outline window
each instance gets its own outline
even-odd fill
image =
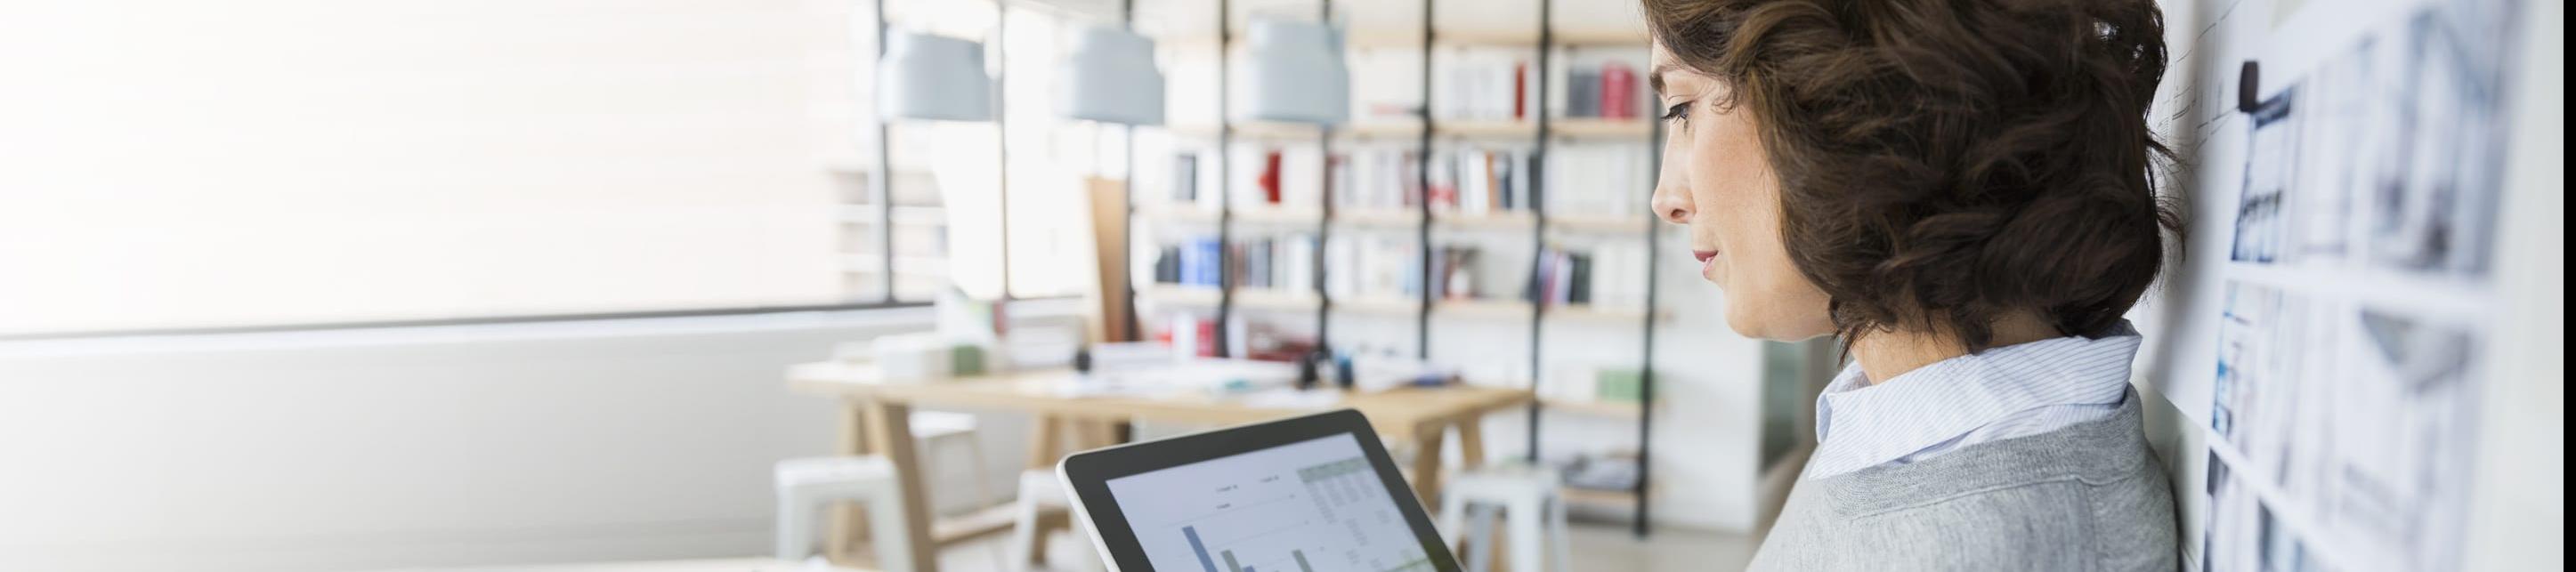
[[[852,184],[875,156],[856,149],[873,46],[862,5],[799,0],[342,2],[252,0],[212,3],[164,0],[109,3],[13,3],[0,8],[0,65],[11,77],[0,103],[0,335],[809,306],[925,300],[954,280],[985,296],[1000,292],[975,272],[995,233],[991,183],[972,180],[963,158],[993,155],[990,124],[900,126],[897,145],[931,145],[960,164],[899,174],[894,214],[897,292],[883,290],[886,259],[870,259],[877,221]],[[1089,244],[1079,205],[1077,171],[1061,168],[1047,140],[1070,128],[1044,114],[1045,78],[1011,80],[1014,294],[1026,297],[1079,292],[1089,260],[1051,260]],[[1010,70],[1042,69],[1055,59],[1052,33],[1012,43]],[[990,3],[910,1],[932,11],[979,10],[989,33]],[[1053,29],[1053,19],[1036,18],[1016,31]]]

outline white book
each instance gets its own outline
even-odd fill
[[[1323,189],[1323,161],[1321,149],[1313,145],[1289,145],[1279,150],[1281,157],[1280,187],[1281,188],[1281,207],[1300,210],[1320,208]]]
[[[1228,183],[1222,187],[1231,197],[1233,208],[1238,211],[1249,208],[1259,208],[1267,202],[1259,182],[1267,163],[1267,150],[1256,145],[1239,144],[1228,150],[1232,163],[1227,168]]]
[[[1565,117],[1569,99],[1570,80],[1569,71],[1582,64],[1572,57],[1572,50],[1568,50],[1560,46],[1552,48],[1547,94],[1548,101],[1547,110],[1551,117]],[[1550,188],[1557,188],[1551,184]]]

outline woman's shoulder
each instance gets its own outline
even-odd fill
[[[2172,491],[2162,467],[2144,441],[2131,398],[2123,413],[2035,436],[1978,444],[1925,462],[1876,467],[1845,475],[1801,482],[1763,551],[1766,561],[1798,562],[1792,569],[1860,569],[1877,564],[1913,569],[1995,569],[1999,563],[2017,569],[2172,569],[2177,544]]]
[[[2171,570],[2176,561],[2177,537],[2170,490],[2158,469],[2130,478],[2096,483],[2072,478],[2034,480],[1887,505],[1871,505],[1870,498],[1903,492],[1853,489],[1865,485],[1844,477],[1804,482],[1756,560],[1779,565],[1771,569],[1821,570],[1908,569],[1943,570],[2045,569]]]

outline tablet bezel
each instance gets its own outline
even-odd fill
[[[1348,433],[1356,440],[1391,499],[1414,499],[1413,503],[1396,502],[1398,509],[1437,572],[1457,572],[1461,569],[1411,489],[1366,418],[1356,410],[1346,409],[1079,453],[1061,460],[1058,475],[1068,488],[1077,517],[1083,521],[1113,571],[1154,571],[1107,485],[1108,480]]]

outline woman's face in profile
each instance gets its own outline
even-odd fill
[[[1666,125],[1662,167],[1650,205],[1665,221],[1686,226],[1691,251],[1701,264],[1700,276],[1723,290],[1728,324],[1738,333],[1752,337],[1784,341],[1805,339],[1833,333],[1825,294],[1794,267],[1785,250],[1781,232],[1779,184],[1761,143],[1754,119],[1740,107],[1721,106],[1727,87],[1716,78],[1681,67],[1659,43],[1653,50],[1653,72],[1660,86],[1657,95]]]

